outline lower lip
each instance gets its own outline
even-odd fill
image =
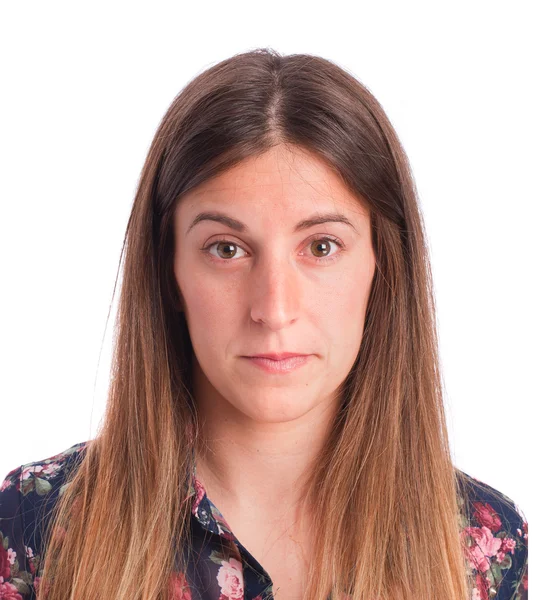
[[[276,360],[260,357],[242,357],[244,358],[265,371],[271,373],[287,373],[293,371],[307,363],[311,357],[311,355],[307,355],[303,356],[296,356],[280,360]]]

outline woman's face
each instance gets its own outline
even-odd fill
[[[375,267],[369,214],[325,162],[302,150],[277,146],[261,156],[250,158],[183,196],[175,211],[175,275],[193,347],[194,391],[197,401],[258,422],[287,422],[330,404],[354,363],[361,343],[366,309]],[[302,366],[285,373],[268,373],[246,357],[255,354],[293,352],[311,355]],[[320,213],[341,217],[344,221],[308,225]],[[219,222],[211,219],[210,215],[226,216],[230,221]]]

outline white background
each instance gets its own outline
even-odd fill
[[[421,198],[433,265],[447,412],[453,455],[457,466],[513,498],[534,527],[540,527],[542,499],[536,494],[543,477],[544,293],[543,289],[544,161],[543,21],[538,16],[538,2],[376,2],[336,2],[326,5],[308,2],[195,3],[25,2],[1,10],[0,210],[1,294],[0,380],[1,428],[0,479],[19,464],[46,458],[94,435],[104,409],[116,297],[107,321],[124,231],[139,175],[156,126],[176,94],[200,71],[238,52],[268,45],[283,53],[315,53],[336,62],[368,86],[385,108],[410,158]]]

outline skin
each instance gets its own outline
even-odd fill
[[[357,356],[363,332],[365,314],[375,268],[369,213],[322,159],[299,148],[278,145],[261,156],[248,159],[181,197],[175,213],[175,276],[194,351],[194,390],[209,449],[197,461],[198,478],[229,523],[286,523],[285,514],[298,514],[299,482],[325,441],[338,406],[338,389],[347,376]],[[308,364],[287,374],[268,374],[240,356],[259,353],[286,351],[313,354]],[[204,211],[220,211],[246,224],[247,232],[236,231],[224,224],[205,220],[186,232],[197,213]],[[332,212],[345,215],[355,227],[340,223],[324,223],[294,233],[295,224],[318,212]],[[222,241],[237,245],[234,249],[217,244],[203,251],[204,246]],[[344,250],[334,242],[323,239],[333,235],[344,243]]]

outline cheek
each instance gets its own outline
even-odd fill
[[[205,343],[211,347],[226,336],[226,332],[230,330],[230,323],[236,320],[237,310],[240,306],[240,296],[234,286],[220,285],[217,278],[207,276],[205,272],[190,266],[187,268],[180,266],[179,271],[175,270],[176,278],[180,294],[183,299],[185,316],[193,342],[204,347]]]
[[[329,336],[334,346],[342,346],[346,347],[355,343],[359,344],[363,331],[363,327],[365,311],[365,300],[359,288],[348,287],[329,296],[327,302],[323,302],[319,307],[316,307],[315,313],[321,321],[320,329],[327,330]],[[321,298],[325,300],[325,296]]]
[[[321,291],[315,295],[316,301],[315,310],[320,314],[322,318],[329,321],[333,324],[336,322],[341,323],[363,324],[375,269],[373,264],[366,264],[357,268],[351,268],[334,279],[321,287]]]
[[[351,363],[356,357],[360,347],[363,333],[366,312],[374,270],[369,268],[364,272],[349,278],[344,277],[339,279],[334,287],[322,295],[321,302],[318,297],[314,312],[320,322],[316,324],[317,328],[322,331],[324,335],[328,337],[330,350],[339,367],[347,362]]]

